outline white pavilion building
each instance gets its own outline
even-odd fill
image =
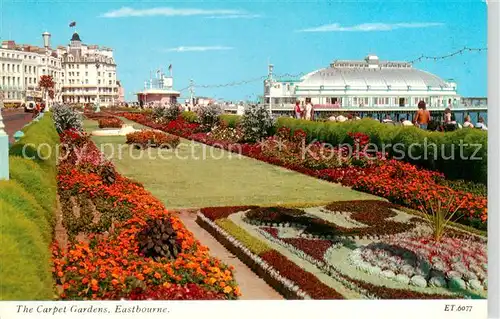
[[[460,97],[457,92],[457,84],[452,80],[445,80],[435,75],[425,71],[413,68],[412,64],[407,62],[387,61],[380,61],[376,55],[369,55],[363,60],[338,60],[331,63],[329,67],[314,71],[297,80],[274,80],[271,65],[269,77],[264,81],[264,104],[271,105],[273,111],[287,111],[292,109],[297,100],[302,102],[311,101],[316,110],[335,111],[395,111],[416,110],[419,101],[425,101],[429,109],[442,110],[449,106],[460,106]]]

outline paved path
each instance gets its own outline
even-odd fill
[[[12,143],[14,142],[13,134],[17,131],[22,129],[24,125],[25,125],[31,121],[33,114],[31,113],[25,113],[23,108],[22,110],[8,111],[2,111],[3,121],[5,126],[5,130],[9,137],[9,142]]]
[[[186,227],[186,228],[190,230],[199,241],[210,249],[210,255],[217,258],[226,264],[231,265],[235,268],[234,272],[236,281],[240,288],[242,295],[239,299],[244,300],[281,300],[284,298],[267,284],[264,280],[259,277],[249,268],[234,255],[223,246],[213,237],[196,223],[196,211],[183,210],[179,212],[179,217]]]

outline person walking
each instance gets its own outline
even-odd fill
[[[426,103],[424,101],[420,101],[418,104],[418,110],[416,114],[415,115],[414,123],[422,129],[427,130],[428,124],[431,118],[430,113],[427,109],[426,107]]]
[[[306,100],[305,113],[305,119],[307,120],[311,120],[312,115],[312,111],[313,107],[310,98],[307,102]]]
[[[300,119],[302,114],[302,110],[301,108],[300,101],[296,101],[295,106],[295,110],[294,108],[295,114],[296,119]]]
[[[36,118],[40,113],[41,108],[40,103],[36,103],[35,107],[33,111],[33,118]]]

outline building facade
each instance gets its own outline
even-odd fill
[[[344,60],[338,60],[331,63],[329,67],[314,71],[299,79],[283,80],[274,80],[271,66],[268,79],[264,81],[264,103],[274,109],[291,109],[296,101],[304,102],[311,101],[316,110],[348,110],[352,111],[367,110],[391,110],[398,111],[406,109],[415,109],[420,101],[425,101],[429,108],[438,110],[453,106],[457,107],[461,104],[456,83],[452,80],[444,80],[434,74],[414,68],[410,63],[394,61],[380,61],[377,56],[369,55],[363,60],[358,61]]]
[[[0,89],[3,95],[5,105],[19,106],[27,101],[41,99],[43,98],[43,92],[38,86],[39,79],[43,75],[50,75],[54,78],[55,85],[54,89],[56,93],[55,100],[60,100],[60,95],[56,94],[61,91],[61,83],[62,73],[61,62],[56,53],[47,46],[43,48],[29,45],[18,45],[13,41],[3,41],[0,50],[0,62],[1,66],[0,73]]]
[[[86,45],[82,43],[78,33],[74,33],[68,46],[62,46],[52,49],[50,45],[50,34],[46,31],[42,36],[44,44],[43,48],[30,45],[19,45],[12,41],[3,41],[0,50],[0,89],[4,96],[4,103],[18,105],[34,99],[48,99],[37,85],[42,75],[51,75],[55,83],[54,93],[55,91],[54,101],[72,104],[98,103],[102,106],[113,105],[119,98],[119,87],[115,63],[112,49],[93,45]]]

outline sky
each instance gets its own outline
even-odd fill
[[[0,0],[0,39],[42,46],[42,32],[47,31],[52,34],[52,47],[68,44],[72,34],[76,30],[85,44],[96,44],[113,48],[119,78],[124,86],[127,100],[135,100],[134,93],[142,89],[151,72],[161,68],[166,72],[171,63],[175,90],[183,89],[181,97],[187,97],[190,78],[195,82],[195,95],[228,100],[256,99],[263,91],[263,81],[259,80],[240,85],[222,86],[230,83],[254,80],[266,75],[268,62],[274,64],[274,73],[278,75],[308,73],[327,66],[335,59],[362,60],[367,54],[377,54],[381,60],[409,61],[422,56],[443,56],[466,47],[487,48],[487,7],[483,0],[439,1],[394,0],[382,1],[369,0],[329,1],[231,1],[122,1],[112,0],[104,1],[46,0],[38,1]],[[441,61],[428,60],[415,63],[414,67],[428,71],[446,79],[455,79],[461,96],[487,96],[487,52],[465,52]],[[71,21],[77,22],[74,29],[68,28]],[[203,85],[223,87],[202,88]]]

